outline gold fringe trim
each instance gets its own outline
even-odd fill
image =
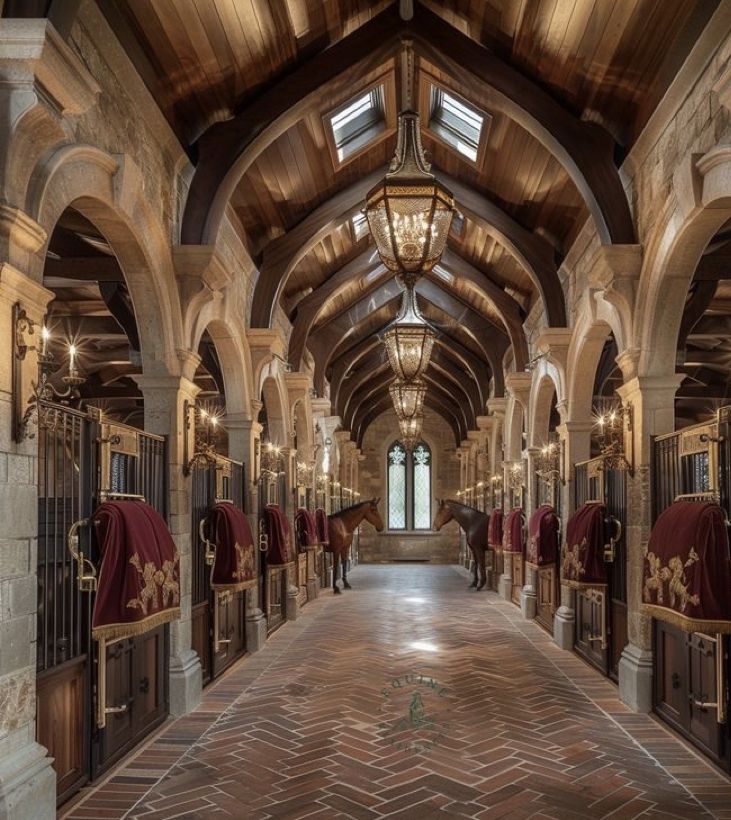
[[[285,568],[294,567],[295,563],[294,561],[286,563],[279,564],[275,564],[267,563],[267,569],[272,569]]]
[[[539,570],[545,569],[552,568],[556,566],[556,562],[550,562],[542,564],[536,564],[526,561],[525,566],[532,569]]]
[[[140,635],[172,621],[180,618],[180,607],[175,607],[156,613],[136,622],[111,624],[92,629],[92,637],[96,640],[104,639],[108,641],[119,640]]]
[[[561,584],[574,589],[606,589],[608,585],[606,582],[581,582],[570,579],[561,578]]]
[[[229,591],[236,592],[249,589],[255,587],[257,584],[257,579],[253,579],[248,581],[240,582],[233,584],[211,584],[211,589],[217,592],[222,592]]]
[[[502,550],[502,544],[496,544],[488,542],[488,547],[497,551],[498,550]]]
[[[323,545],[321,542],[319,542],[313,545],[307,545],[306,549],[308,550],[306,551],[316,551],[320,549]]]
[[[687,632],[716,633],[731,634],[731,621],[721,621],[692,618],[668,608],[652,604],[642,603],[641,612],[654,618],[671,624]]]

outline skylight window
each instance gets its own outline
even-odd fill
[[[384,94],[384,85],[379,85],[360,95],[330,116],[329,120],[338,161],[342,162],[359,151],[385,129]]]
[[[477,162],[480,145],[486,120],[486,116],[470,106],[464,101],[443,89],[436,86],[432,86],[430,119],[429,128],[445,142],[472,162]]]
[[[358,241],[364,237],[369,231],[368,221],[364,213],[358,213],[354,216],[353,216],[351,221],[354,239]]]

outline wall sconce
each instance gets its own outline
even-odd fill
[[[68,346],[68,373],[60,379],[66,387],[61,391],[51,382],[51,378],[57,373],[59,369],[49,348],[51,333],[46,326],[42,327],[40,347],[28,344],[27,337],[35,334],[36,324],[26,313],[19,303],[14,304],[12,314],[13,349],[12,362],[13,410],[13,439],[17,444],[35,435],[29,430],[32,423],[37,426],[41,421],[42,403],[79,398],[78,387],[86,381],[77,365],[78,349],[72,342]],[[31,381],[31,394],[24,402],[23,391],[23,364],[29,351],[37,351],[37,372],[36,379]]]
[[[184,424],[185,430],[184,434],[183,471],[184,475],[189,476],[195,467],[203,468],[216,463],[216,436],[220,426],[220,416],[186,399],[183,406]],[[190,447],[190,433],[193,428],[193,454],[189,455]]]
[[[542,446],[536,458],[535,463],[536,474],[547,486],[552,487],[558,481],[564,484],[564,477],[562,471],[562,444],[558,441],[550,441]]]
[[[265,477],[271,480],[276,479],[283,471],[283,462],[281,448],[269,442],[263,442],[261,450],[260,463],[260,473],[259,478],[261,479]]]
[[[508,473],[508,482],[510,489],[511,489],[517,492],[522,491],[524,484],[523,463],[518,461],[511,464]]]
[[[604,462],[605,469],[626,471],[633,475],[634,453],[634,437],[630,435],[632,450],[629,461],[625,452],[625,434],[633,433],[633,408],[631,404],[621,404],[610,408],[600,413],[596,416],[597,437],[600,449],[600,455]]]

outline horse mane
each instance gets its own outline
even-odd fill
[[[329,515],[329,518],[335,518],[339,517],[348,512],[363,506],[363,505],[372,503],[374,499],[369,499],[349,506]]]
[[[489,513],[484,512],[475,507],[473,507],[451,499],[445,499],[445,503],[448,505],[453,504],[462,508],[466,510],[471,510],[487,516]]]

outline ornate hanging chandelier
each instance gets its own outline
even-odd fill
[[[423,419],[423,415],[419,415],[413,418],[399,421],[400,435],[400,440],[407,452],[411,452],[421,438]]]
[[[423,414],[423,404],[426,391],[426,385],[424,381],[418,379],[408,382],[396,380],[388,388],[393,401],[396,414],[399,421],[412,419]]]
[[[365,214],[380,257],[384,265],[401,276],[405,283],[415,282],[422,273],[434,267],[441,257],[446,243],[454,211],[454,203],[452,193],[437,181],[425,159],[420,136],[419,115],[412,111],[404,111],[399,117],[396,153],[384,180],[372,189],[366,197]]]
[[[384,341],[391,367],[399,380],[408,381],[419,378],[427,369],[436,335],[419,311],[413,288],[410,284],[404,291],[401,309],[394,323],[384,335]]]

